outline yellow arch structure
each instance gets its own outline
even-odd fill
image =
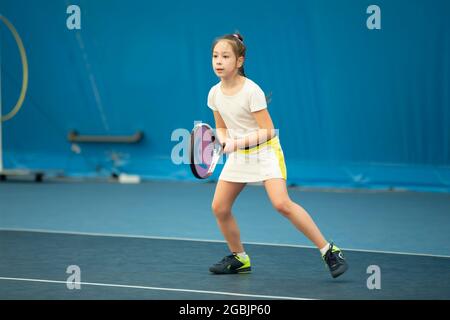
[[[27,58],[24,46],[22,41],[17,31],[11,22],[7,19],[4,16],[0,15],[0,20],[6,25],[13,35],[19,49],[22,63],[22,69],[23,73],[22,80],[22,86],[20,94],[16,104],[12,110],[7,114],[1,117],[1,122],[9,120],[15,116],[21,108],[23,104],[26,94],[28,86],[28,65]]]

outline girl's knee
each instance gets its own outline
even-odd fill
[[[272,202],[274,208],[280,213],[287,217],[290,215],[291,211],[291,205],[292,203],[290,199],[280,199]]]
[[[213,200],[212,206],[212,210],[216,218],[221,219],[227,218],[230,214],[231,216],[231,208],[219,202],[214,202]]]

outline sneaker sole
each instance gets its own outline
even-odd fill
[[[245,268],[237,270],[237,273],[241,274],[242,273],[251,273],[251,267],[246,267],[248,268]]]
[[[209,271],[214,274],[244,274],[251,273],[251,267],[247,267],[249,268],[245,268],[237,270],[229,270],[222,272],[218,272],[210,270]]]
[[[331,272],[331,274],[333,278],[337,278],[338,277],[344,273],[348,270],[348,264],[344,264],[342,265],[337,269]]]

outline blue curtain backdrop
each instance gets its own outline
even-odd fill
[[[171,135],[177,128],[191,129],[195,121],[213,122],[212,114],[206,105],[208,90],[218,81],[211,68],[211,43],[215,37],[237,30],[243,34],[248,48],[245,73],[268,93],[273,93],[269,110],[280,135],[287,163],[289,183],[311,186],[424,189],[450,191],[450,3],[446,0],[383,0],[377,1],[289,0],[267,1],[252,0],[233,3],[221,3],[204,0],[188,1],[104,0],[74,1],[0,0],[0,13],[13,23],[21,36],[27,51],[30,74],[29,86],[24,106],[15,118],[3,124],[3,147],[5,168],[59,169],[72,176],[90,176],[108,174],[113,166],[124,172],[138,174],[148,178],[184,180],[193,179],[188,165],[176,165],[171,160],[171,153],[178,141],[172,141]],[[2,24],[0,28],[3,115],[13,107],[20,91],[22,71],[18,50],[10,31]],[[67,141],[67,135],[73,128],[81,134],[129,135],[141,129],[146,136],[141,143],[133,145],[100,145],[78,144],[78,151]],[[66,8],[73,3],[81,8],[81,30],[68,30]],[[368,7],[373,4],[381,8],[381,30],[369,30],[366,25]]]

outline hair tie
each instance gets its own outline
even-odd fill
[[[238,34],[233,34],[233,36],[237,38],[242,44],[243,42],[239,36]]]

